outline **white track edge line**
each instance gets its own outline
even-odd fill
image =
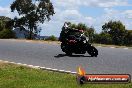
[[[39,69],[52,71],[64,73],[75,74],[77,74],[77,72],[68,71],[64,70],[55,69],[49,68],[38,66],[30,65],[19,63],[12,62],[8,61],[0,60],[1,61],[5,63],[17,64],[18,65],[27,66],[31,68]]]

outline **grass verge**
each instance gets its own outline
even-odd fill
[[[132,49],[132,46],[124,46],[112,45],[100,44],[92,44],[95,46],[100,46],[105,47],[109,47],[122,48],[127,48]]]
[[[0,88],[132,88],[132,83],[128,84],[86,84],[82,86],[78,85],[76,82],[76,76],[74,75],[62,73],[48,71],[36,69],[34,69],[27,67],[16,65],[13,64],[0,62]]]

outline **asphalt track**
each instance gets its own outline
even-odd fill
[[[98,51],[99,49],[99,53],[98,57],[91,57],[87,54],[83,55],[77,55],[69,56],[71,57],[64,55],[66,54],[62,52],[59,45],[55,44],[48,44],[40,42],[30,42],[26,41],[8,40],[0,40],[0,60],[8,61],[13,62],[26,64],[31,65],[51,68],[56,69],[61,69],[65,70],[72,71],[76,72],[78,67],[81,66],[85,69],[88,74],[131,74],[132,76],[132,49],[115,48],[105,47],[97,47]]]

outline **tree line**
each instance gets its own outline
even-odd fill
[[[15,34],[12,30],[13,26],[12,25],[11,18],[3,16],[0,16],[0,38],[3,39],[16,38]]]
[[[73,28],[83,30],[85,31],[85,34],[88,38],[89,36],[89,41],[92,43],[107,44],[122,45],[132,45],[132,30],[127,30],[124,24],[120,21],[114,21],[110,20],[112,21],[107,22],[103,25],[102,26],[102,31],[100,33],[96,33],[96,32],[94,27],[89,27],[85,24],[83,23],[73,24],[75,23],[70,23],[72,29]],[[3,16],[0,16],[0,38],[16,38],[15,33],[12,31],[13,27],[12,21],[14,21],[11,18]],[[54,37],[56,36],[51,36],[47,39],[50,40],[58,40]]]
[[[8,30],[13,28],[8,28],[7,24],[14,28],[15,28],[19,27],[22,31],[24,29],[28,30],[28,32],[29,36],[26,38],[31,39],[33,39],[35,34],[36,35],[39,34],[41,30],[39,30],[38,25],[39,27],[38,23],[42,23],[42,24],[46,21],[50,21],[51,18],[49,18],[55,14],[54,12],[54,8],[51,2],[49,1],[51,0],[17,0],[13,1],[13,2],[10,7],[11,11],[11,12],[15,12],[16,11],[19,15],[19,16],[12,19],[9,20],[11,21],[5,22],[6,19],[2,20],[0,18],[0,31],[3,33],[0,33],[2,37],[0,37],[1,38],[7,38],[2,36],[4,36],[8,34],[9,33],[5,33],[5,31],[8,31],[13,32],[10,30]],[[4,29],[9,29],[7,30]]]
[[[80,29],[85,31],[85,36],[89,37],[89,41],[92,43],[107,44],[122,45],[132,45],[132,30],[127,30],[124,24],[120,21],[114,21],[110,20],[112,21],[107,22],[103,25],[102,26],[102,31],[100,33],[96,33],[95,28],[93,27],[89,27],[86,25],[82,23],[76,24],[72,24],[71,22],[71,27],[74,28],[79,29],[80,31]]]
[[[127,30],[124,24],[120,21],[110,21],[106,23],[102,26],[102,32],[98,34],[96,34],[95,38],[95,42],[99,43],[99,42],[103,44],[107,44],[122,45],[132,45],[132,30]]]
[[[2,16],[0,18],[0,38],[15,38],[15,34],[14,33],[11,29],[18,27],[27,29],[29,31],[29,35],[28,37],[29,39],[33,39],[33,35],[36,34],[40,33],[40,31],[38,27],[39,26],[38,23],[42,23],[42,24],[46,21],[50,21],[52,15],[53,16],[55,14],[54,9],[54,7],[50,0],[14,0],[10,7],[11,11],[12,12],[16,11],[19,15],[19,17],[16,17],[12,19],[8,17]],[[71,27],[79,29],[83,29],[85,32],[85,34],[88,38],[89,36],[89,41],[93,43],[109,44],[120,45],[132,45],[132,30],[127,30],[124,24],[120,21],[114,21],[110,20],[112,21],[107,22],[102,26],[102,30],[100,33],[96,33],[95,28],[93,27],[89,27],[86,25],[82,23],[76,24],[72,24],[71,22]],[[54,40],[53,36],[50,38]]]

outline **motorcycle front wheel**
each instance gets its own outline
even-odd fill
[[[93,46],[89,46],[87,51],[89,55],[90,54],[92,57],[97,57],[98,54],[98,50]]]

